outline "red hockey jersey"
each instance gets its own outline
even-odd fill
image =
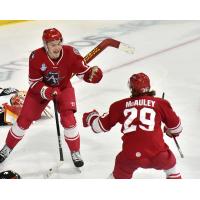
[[[163,137],[163,133],[161,129],[161,123],[163,122],[167,128],[171,130],[175,133],[181,132],[182,130],[180,119],[173,110],[169,102],[163,99],[149,96],[144,96],[140,97],[134,98],[129,98],[123,99],[114,103],[110,107],[109,112],[100,117],[95,119],[92,125],[93,132],[109,131],[118,121],[121,125],[121,133],[123,133],[122,139],[123,141],[123,150],[131,159],[138,157],[145,158],[149,158],[157,154],[162,151],[164,151],[169,148],[165,143]]]
[[[70,46],[64,45],[62,47],[62,51],[61,55],[59,59],[55,61],[49,58],[44,48],[40,48],[32,52],[29,59],[29,76],[30,88],[33,92],[38,93],[39,93],[41,89],[44,85],[52,87],[58,87],[62,90],[67,87],[71,87],[70,78],[71,78],[73,74],[78,74],[76,75],[82,74],[88,70],[88,66],[83,62],[83,58],[79,53],[77,50]]]

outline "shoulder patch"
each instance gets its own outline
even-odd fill
[[[79,51],[75,48],[73,48],[73,52],[77,55],[80,55]]]
[[[40,71],[46,71],[47,67],[44,62],[43,64],[42,64],[40,69],[42,70]]]

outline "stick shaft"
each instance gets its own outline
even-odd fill
[[[174,135],[173,137],[174,141],[178,150],[181,157],[182,158],[184,158],[184,156],[178,143]],[[165,93],[163,92],[162,97],[164,100],[165,94]]]
[[[181,157],[182,158],[184,158],[184,154],[183,154],[179,145],[175,137],[173,136],[174,141],[178,150]]]
[[[57,107],[57,103],[55,99],[55,97],[53,100],[54,108],[56,123],[57,133],[58,139],[59,151],[60,157],[60,161],[64,161],[63,153],[61,140],[60,129],[58,115]]]

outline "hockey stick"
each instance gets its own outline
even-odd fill
[[[117,40],[110,38],[108,38],[104,40],[100,43],[84,57],[85,64],[86,62],[87,64],[103,51],[105,49],[108,47],[113,47],[121,50],[125,52],[130,54],[134,54],[134,48]]]
[[[60,161],[64,161],[63,153],[62,148],[61,138],[60,133],[60,129],[58,116],[57,103],[55,98],[53,99],[54,109],[56,121],[57,134],[58,138],[59,151],[60,157]]]
[[[181,158],[184,158],[184,154],[183,154],[179,145],[174,135],[173,137],[174,141],[180,154]]]
[[[183,154],[179,145],[177,141],[175,136],[172,135],[172,139],[173,138],[177,148],[182,159],[183,157],[184,159],[184,154]],[[163,91],[162,98],[163,100],[165,95],[165,94]]]
[[[49,169],[45,177],[48,178],[64,163],[64,160],[63,153],[61,140],[60,129],[58,116],[57,103],[55,97],[53,100],[54,108],[56,123],[57,132],[58,142],[59,150],[60,160],[58,164],[56,166]]]

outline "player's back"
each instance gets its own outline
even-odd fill
[[[142,156],[149,157],[153,156],[161,151],[168,149],[168,147],[165,143],[163,139],[163,134],[161,128],[161,123],[162,121],[166,123],[166,119],[175,114],[171,108],[170,104],[165,100],[151,96],[142,96],[138,97],[132,98],[127,98],[116,102],[111,106],[111,110],[117,110],[118,115],[111,115],[122,125],[121,130],[123,134],[122,141],[123,139],[123,150],[131,157],[138,157]]]

